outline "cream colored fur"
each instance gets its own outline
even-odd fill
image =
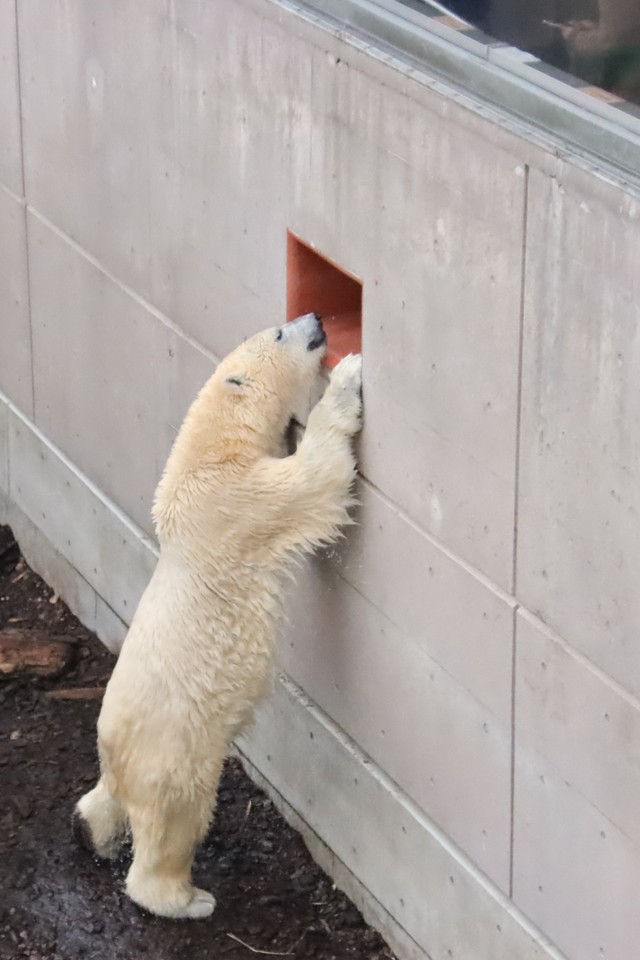
[[[102,773],[98,785],[78,802],[76,811],[99,856],[114,856],[129,826],[135,853],[126,886],[129,897],[153,913],[171,917],[206,917],[214,910],[214,897],[190,885],[193,853],[210,825],[221,767],[231,741],[252,716],[252,709],[268,684],[273,662],[275,625],[280,610],[281,576],[295,556],[334,539],[347,521],[356,466],[350,443],[360,424],[361,358],[350,355],[336,367],[321,401],[312,409],[305,433],[294,455],[283,457],[283,440],[291,415],[304,420],[317,379],[324,348],[307,349],[317,320],[306,317],[278,331],[271,329],[244,343],[220,364],[193,404],[178,435],[156,493],[154,517],[161,550],[157,568],[141,600],[105,694],[97,732]]]

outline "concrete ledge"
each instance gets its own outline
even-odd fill
[[[410,800],[286,676],[277,678],[273,694],[257,711],[255,726],[238,742],[251,776],[264,787],[290,822],[301,832],[313,856],[358,905],[368,920],[382,932],[402,960],[562,960],[561,955]],[[156,561],[155,545],[56,449],[18,409],[0,394],[0,521],[11,523],[29,563],[48,581],[82,621],[114,650],[119,646],[129,620]]]

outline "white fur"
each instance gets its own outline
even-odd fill
[[[191,866],[196,847],[206,833],[213,813],[218,780],[229,744],[249,718],[271,675],[276,619],[280,610],[281,576],[294,556],[335,538],[348,518],[355,464],[350,440],[360,427],[361,360],[355,356],[346,357],[334,370],[324,396],[309,414],[307,429],[294,455],[284,458],[282,443],[291,414],[302,420],[316,384],[323,349],[307,350],[312,321],[304,317],[277,341],[275,329],[248,340],[224,361],[193,403],[175,443],[156,494],[154,517],[161,548],[158,566],[140,602],[104,698],[97,729],[102,778],[76,807],[99,856],[113,856],[128,824],[133,835],[134,861],[127,877],[127,892],[137,903],[157,914],[172,917],[206,917],[215,909],[213,896],[190,885]]]

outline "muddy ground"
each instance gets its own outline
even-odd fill
[[[126,853],[115,866],[98,863],[74,844],[69,817],[76,799],[96,780],[95,728],[100,699],[56,700],[49,694],[57,689],[99,687],[107,681],[114,660],[21,558],[7,528],[0,528],[0,629],[44,629],[49,636],[63,635],[72,641],[73,662],[58,679],[0,680],[0,960],[217,960],[241,960],[270,955],[317,960],[389,960],[393,955],[376,932],[366,926],[357,910],[310,858],[300,837],[286,825],[266,796],[249,781],[237,760],[229,760],[220,786],[217,818],[198,856],[194,874],[195,883],[213,892],[219,903],[211,919],[201,921],[167,921],[145,914],[123,895],[123,881],[131,855]]]

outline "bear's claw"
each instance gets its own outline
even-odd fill
[[[338,390],[347,390],[360,394],[362,387],[362,358],[360,354],[349,354],[340,360],[332,372],[330,380],[331,386]]]
[[[216,906],[216,901],[212,894],[205,890],[194,887],[184,888],[177,886],[175,890],[164,890],[160,892],[152,886],[134,887],[128,880],[127,885],[127,893],[130,898],[143,909],[153,914],[171,919],[205,919],[211,916]]]
[[[192,919],[205,919],[212,915],[216,905],[216,901],[212,894],[207,891],[198,888],[194,888],[194,894],[192,899],[185,909],[185,917]]]

